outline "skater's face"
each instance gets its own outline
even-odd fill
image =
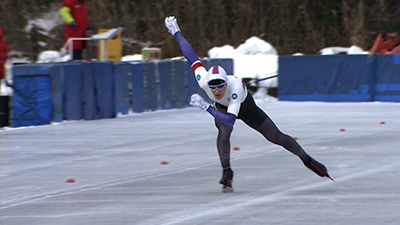
[[[216,99],[218,100],[222,99],[223,95],[224,96],[226,89],[226,82],[216,85],[209,85],[211,91]]]

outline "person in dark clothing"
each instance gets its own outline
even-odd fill
[[[232,192],[233,173],[230,163],[230,137],[236,119],[240,119],[246,124],[260,133],[269,141],[273,143],[281,146],[301,159],[304,165],[321,177],[327,177],[331,179],[325,166],[314,159],[307,154],[294,138],[281,132],[265,112],[256,105],[253,98],[248,92],[245,83],[239,78],[232,75],[227,75],[225,71],[222,67],[217,65],[213,66],[207,71],[196,55],[191,46],[183,36],[177,23],[176,18],[168,16],[165,20],[165,24],[168,30],[176,39],[184,55],[189,62],[195,74],[195,77],[199,85],[215,103],[214,107],[207,102],[198,94],[192,94],[190,104],[205,110],[211,114],[215,119],[215,124],[218,130],[217,143],[217,148],[223,172],[220,182],[223,186],[223,192]]]

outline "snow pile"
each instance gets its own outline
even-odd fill
[[[13,93],[11,88],[7,86],[5,81],[6,80],[2,79],[0,81],[0,96],[11,96],[12,94]]]
[[[276,56],[277,52],[275,48],[269,43],[257,37],[252,37],[248,39],[243,44],[239,45],[236,49],[230,45],[226,45],[221,47],[215,47],[209,50],[207,55],[211,58],[231,58],[232,56],[239,55],[272,55]]]
[[[348,55],[355,54],[368,54],[368,52],[366,52],[361,48],[357,46],[354,45],[350,47],[328,47],[320,50],[319,53],[322,55],[327,55],[344,54],[350,54]]]
[[[141,61],[142,59],[142,55],[140,54],[137,54],[133,55],[129,55],[121,57],[121,61]]]
[[[60,52],[56,51],[44,51],[40,53],[38,57],[37,63],[42,63],[55,62],[59,62],[63,61],[63,57],[62,59]]]
[[[277,55],[277,52],[275,48],[269,43],[257,37],[251,37],[242,44],[235,50],[236,54],[245,55]]]
[[[231,57],[235,54],[235,50],[233,46],[229,45],[225,45],[221,47],[215,47],[213,48],[208,51],[208,56],[211,58],[233,58]]]
[[[347,54],[368,54],[368,51],[364,51],[363,49],[358,46],[352,45],[354,46],[352,46],[348,49]]]

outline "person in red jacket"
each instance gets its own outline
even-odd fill
[[[65,42],[67,42],[69,38],[76,37],[87,37],[87,31],[90,26],[90,22],[88,18],[87,12],[86,1],[84,0],[64,0],[61,7],[59,11],[61,16],[65,21],[64,26],[64,30]],[[72,60],[78,60],[82,58],[82,49],[85,49],[87,46],[87,41],[77,40],[73,42],[73,56]],[[69,47],[67,45],[67,50]]]
[[[0,81],[5,78],[5,63],[7,59],[8,49],[8,47],[4,37],[3,29],[1,27],[0,29]]]

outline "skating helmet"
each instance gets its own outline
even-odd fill
[[[226,81],[227,80],[227,76],[226,72],[221,66],[215,65],[209,69],[209,70],[207,74],[207,83],[213,85],[219,84]],[[218,84],[218,79],[219,80],[221,81]],[[217,82],[217,83],[212,82],[215,81]]]

